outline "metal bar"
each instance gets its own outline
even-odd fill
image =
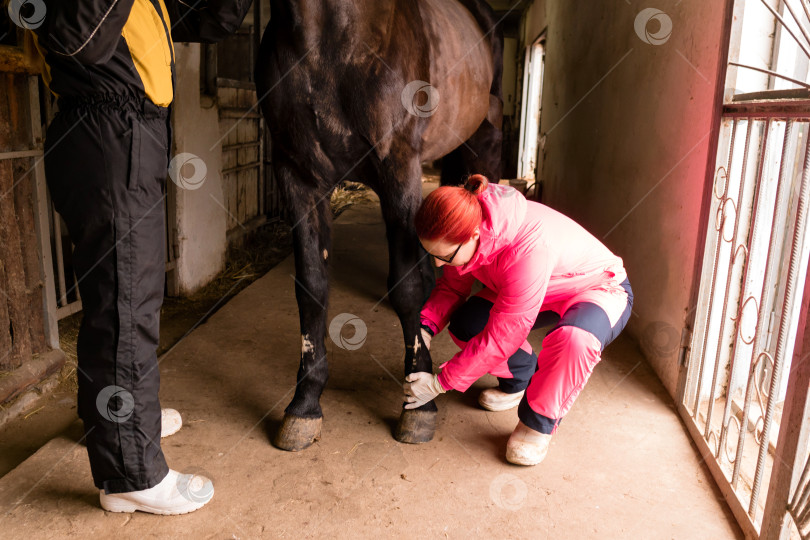
[[[808,10],[808,6],[806,0],[799,0],[800,5],[801,5],[808,20],[810,20],[810,10]]]
[[[756,71],[780,78],[788,81],[794,84],[810,89],[810,84],[778,73],[774,71],[763,68],[742,64],[735,62],[729,62],[729,64],[738,67],[740,67]]]
[[[55,209],[52,211],[54,227],[54,239],[57,267],[57,276],[59,287],[59,307],[64,307],[67,303],[67,290],[65,276],[63,256],[63,250],[61,232],[61,218]]]
[[[779,329],[769,392],[765,416],[765,421],[762,436],[763,443],[760,448],[756,469],[756,475],[752,492],[749,512],[755,520],[756,514],[756,504],[761,486],[764,469],[764,461],[768,451],[769,438],[786,351],[789,329],[789,318],[798,281],[798,273],[801,262],[802,242],[807,222],[808,196],[810,196],[810,139],[805,145],[805,161],[802,176],[794,229],[793,233],[786,285],[782,309],[782,317]]]
[[[810,35],[809,37],[807,31],[804,27],[801,20],[796,15],[788,0],[783,0],[784,4],[797,24],[798,27],[806,41],[810,44]]]
[[[793,17],[793,20],[796,21],[796,24],[807,42],[810,43],[810,36],[808,36],[807,31],[802,24],[802,22],[796,15],[793,11],[793,9],[788,1],[789,0],[784,0],[785,6]],[[801,0],[798,1],[801,3]]]
[[[807,505],[808,499],[810,499],[810,486],[808,486],[808,482],[810,474],[810,459],[806,459],[802,474],[798,482],[788,505],[789,510],[799,511]],[[808,402],[806,394],[805,397],[805,408]],[[805,332],[807,332],[807,327],[805,327]],[[796,356],[794,353],[794,359]]]
[[[728,271],[724,293],[723,304],[720,314],[720,326],[715,357],[715,364],[711,386],[707,412],[707,421],[704,436],[708,438],[711,425],[716,388],[721,363],[720,361],[724,340],[725,325],[727,317],[728,303],[737,251],[735,249],[737,242],[741,210],[740,209],[743,203],[745,190],[745,176],[749,152],[749,145],[753,121],[749,120],[746,131],[743,159],[741,169],[737,205],[735,212],[734,232],[731,241],[731,255],[729,260]],[[725,415],[720,425],[721,435],[718,444],[718,458],[724,454],[719,451],[722,446],[724,426],[726,419]],[[720,239],[723,239],[723,230],[725,223],[725,218],[722,220],[720,234]],[[729,168],[727,181],[730,185],[733,171]],[[727,403],[731,400],[727,392]],[[726,387],[728,391],[730,380]],[[730,161],[729,167],[733,166]]]
[[[758,237],[758,226],[759,222],[756,218],[762,194],[761,188],[764,166],[768,156],[767,150],[771,123],[767,121],[764,127],[764,133],[760,143],[758,172],[755,181],[755,192],[753,201],[751,230],[749,235],[745,265],[741,289],[741,298],[745,293],[745,286],[749,278],[751,253]],[[728,432],[732,400],[730,394],[730,390],[727,390],[727,397],[725,405],[719,446],[724,448]],[[731,363],[729,371],[729,386],[733,380],[739,365],[738,358],[739,351],[736,337],[732,342]],[[740,301],[737,320],[738,330],[742,321],[744,302]]]
[[[802,524],[805,524],[807,520],[810,515],[810,507],[807,507],[800,512],[795,515],[795,520],[798,527]]]
[[[746,392],[734,468],[732,475],[732,487],[736,489],[740,474],[745,437],[748,426],[748,417],[753,394],[753,385],[756,379],[752,375],[756,363],[755,358],[759,341],[762,334],[762,327],[766,318],[765,305],[766,290],[772,270],[774,254],[775,235],[778,234],[778,228],[776,223],[780,215],[784,197],[783,192],[785,188],[786,169],[785,164],[790,138],[793,127],[793,120],[786,124],[780,161],[780,165],[774,211],[763,282],[760,294],[760,299],[756,329],[753,343],[754,347],[752,352],[751,367]],[[768,441],[763,439],[764,444],[767,449]]]
[[[808,459],[805,465],[800,481],[788,506],[788,510],[795,516],[797,516],[806,509],[808,498],[810,498],[810,490],[807,485],[807,480],[808,472],[810,472],[810,459]]]
[[[788,509],[798,511],[807,506],[807,501],[810,496],[810,490],[807,485],[807,473],[810,472],[810,459],[808,459],[804,467],[801,480],[800,480],[789,506]],[[796,497],[802,495],[797,502]]]
[[[796,43],[804,52],[807,57],[810,58],[810,51],[802,44],[798,38],[788,26],[785,20],[768,4],[766,0],[761,0],[761,2],[775,17],[782,25],[785,30],[792,36]]]
[[[43,155],[43,151],[40,147],[39,149],[26,150],[22,151],[8,152],[0,153],[0,161],[3,160],[15,159],[31,157],[38,157]],[[38,103],[37,106],[38,109]]]
[[[722,225],[718,230],[710,283],[709,298],[709,302],[706,319],[706,327],[704,330],[702,344],[699,355],[700,360],[697,375],[698,379],[694,402],[693,417],[697,419],[698,412],[703,383],[703,372],[705,364],[705,354],[707,346],[711,316],[714,306],[714,292],[716,280],[719,254],[723,240],[722,235]],[[721,208],[726,198],[730,182],[729,172],[733,159],[734,147],[736,139],[737,120],[735,119],[732,124],[728,158],[727,163],[725,184],[720,202]],[[716,176],[715,182],[712,186],[712,192],[716,196]],[[707,424],[709,420],[707,417]]]

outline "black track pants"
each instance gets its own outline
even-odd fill
[[[47,181],[54,205],[65,221],[75,247],[72,259],[82,300],[83,318],[78,339],[78,413],[84,423],[88,453],[95,485],[111,493],[140,490],[155,486],[169,471],[160,447],[161,409],[158,398],[159,382],[156,353],[159,337],[159,317],[164,288],[164,184],[167,172],[169,136],[168,109],[116,96],[101,99],[72,102],[60,99],[60,111],[48,128],[45,145],[45,166]]]

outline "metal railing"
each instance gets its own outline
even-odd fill
[[[780,424],[780,416],[796,332],[799,306],[808,253],[807,200],[810,184],[810,103],[764,101],[725,104],[717,161],[726,163],[716,168],[711,215],[714,228],[708,238],[685,390],[682,403],[692,423],[689,427],[704,452],[714,458],[709,466],[739,520],[749,532],[759,530],[764,504],[761,494],[767,491]]]

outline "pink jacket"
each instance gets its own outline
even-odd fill
[[[578,301],[587,300],[588,291],[598,289],[625,294],[619,285],[626,277],[622,261],[582,227],[566,216],[540,203],[529,201],[513,188],[491,183],[485,192],[479,196],[484,212],[478,249],[471,260],[462,267],[443,266],[443,272],[421,312],[422,323],[438,333],[446,326],[453,312],[467,300],[476,279],[494,294],[494,305],[485,329],[444,365],[438,379],[444,388],[463,391],[484,374],[497,371],[518,348],[531,349],[525,341],[540,310],[549,310],[564,313],[570,300],[576,295]]]

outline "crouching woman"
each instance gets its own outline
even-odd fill
[[[479,378],[488,373],[497,376],[500,386],[482,391],[478,403],[489,411],[503,411],[518,407],[519,421],[507,444],[506,460],[519,465],[536,465],[545,458],[552,435],[587,382],[605,347],[622,331],[630,315],[633,297],[622,261],[575,221],[537,202],[528,201],[513,188],[490,183],[482,175],[472,175],[463,187],[447,186],[438,188],[425,199],[414,220],[420,242],[443,272],[421,312],[422,330],[426,342],[449,324],[450,336],[462,350],[441,366],[439,374],[420,372],[409,374],[404,387],[408,409],[418,407],[449,390],[465,391]],[[554,325],[543,341],[540,352],[535,354],[526,340],[531,329]],[[474,280],[480,281],[485,288],[470,298]]]

